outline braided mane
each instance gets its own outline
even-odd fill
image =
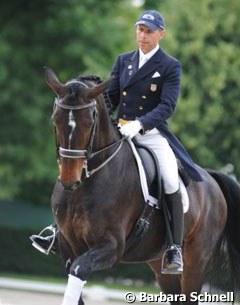
[[[109,114],[109,115],[114,126],[118,125],[115,119],[113,119],[113,114],[115,109],[114,108],[109,99],[109,97],[107,92],[106,90],[103,94],[104,102],[108,110]],[[77,80],[84,82],[93,82],[95,85],[98,84],[102,83],[103,81],[99,76],[95,75],[85,75],[83,76],[78,76]]]

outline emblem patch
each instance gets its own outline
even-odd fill
[[[157,90],[157,84],[151,84],[150,89],[153,93],[154,92]]]
[[[141,17],[144,19],[153,20],[155,19],[153,15],[149,14],[145,14]]]
[[[133,73],[132,67],[133,69],[132,65],[129,65],[128,68],[128,74],[130,77]]]

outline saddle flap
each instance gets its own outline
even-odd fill
[[[160,178],[160,173],[158,170],[158,163],[155,156],[153,151],[149,148],[145,146],[135,143],[135,146],[138,153],[141,159],[142,163],[145,173],[147,181],[149,192],[150,195],[156,198],[158,198],[161,192],[158,188],[158,174]]]

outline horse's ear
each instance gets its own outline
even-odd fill
[[[52,69],[48,67],[44,67],[45,71],[45,78],[47,83],[54,92],[58,95],[60,95],[61,92],[63,87],[63,84],[61,84],[57,77],[55,73]]]
[[[112,80],[112,78],[109,78],[109,79],[99,84],[92,88],[88,89],[88,95],[91,99],[96,97],[105,91],[108,87]]]

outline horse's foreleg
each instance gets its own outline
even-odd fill
[[[79,299],[83,288],[89,275],[93,271],[110,268],[118,261],[119,245],[115,238],[111,238],[106,241],[106,240],[95,246],[85,253],[74,260],[70,268],[70,272],[69,276],[68,283],[65,293],[64,298],[62,305],[79,305]]]
[[[60,253],[65,266],[65,268],[68,274],[70,273],[70,268],[75,257],[73,252],[70,246],[64,237],[60,234],[58,236],[59,251]],[[84,302],[82,298],[82,295],[80,295],[78,303],[78,305],[84,305]],[[69,304],[71,303],[67,303],[65,304]]]
[[[179,275],[164,275],[161,273],[162,265],[162,261],[161,259],[153,261],[147,263],[153,271],[155,275],[157,281],[160,287],[163,291],[165,294],[176,295],[176,296],[181,294],[181,290],[180,277]],[[177,305],[177,304],[181,304],[180,298],[176,297],[176,301],[170,303]]]
[[[197,298],[192,296],[193,291],[197,296],[201,292],[204,276],[203,274],[204,270],[204,264],[203,266],[188,268],[188,266],[185,267],[182,277],[182,293],[186,296],[186,300],[185,304],[188,305],[198,304],[198,300]]]
[[[73,262],[70,269],[70,274],[71,274],[83,280],[87,280],[88,277],[91,272],[94,271],[110,268],[117,262],[119,255],[119,245],[114,237],[110,239],[99,244],[93,247],[82,255],[76,258]]]
[[[70,270],[70,267],[74,259],[74,255],[72,250],[66,239],[64,238],[62,234],[59,233],[58,236],[58,243],[59,251],[61,258],[62,259],[66,270],[68,274]]]
[[[85,304],[82,298],[82,297],[81,295],[78,303],[78,305],[84,305]]]
[[[184,252],[185,252],[184,257],[184,269],[181,280],[182,292],[186,297],[186,301],[185,304],[188,305],[198,304],[197,298],[191,296],[193,292],[197,294],[201,292],[202,285],[205,277],[205,272],[210,258],[209,253],[212,253],[213,249],[214,242],[212,242],[212,245],[210,244],[203,243],[203,238],[199,239],[196,237],[190,241],[186,242]],[[207,236],[207,231],[206,234],[202,236]]]

